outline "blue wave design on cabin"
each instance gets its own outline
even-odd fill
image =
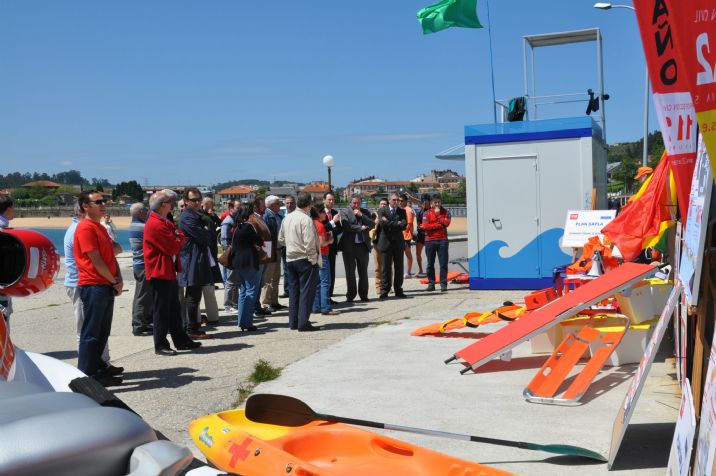
[[[530,278],[551,277],[553,268],[567,263],[571,263],[572,259],[570,255],[565,254],[559,246],[559,242],[565,231],[561,228],[555,228],[544,232],[535,238],[513,256],[506,258],[500,257],[500,250],[506,247],[509,248],[509,244],[500,240],[490,242],[469,260],[469,276],[486,279],[503,278]],[[536,258],[539,253],[541,247],[541,258],[538,263]],[[483,271],[482,273],[479,264],[484,261]],[[539,266],[539,273],[536,267]]]

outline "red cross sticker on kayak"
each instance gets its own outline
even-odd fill
[[[229,466],[234,467],[238,459],[245,461],[250,454],[248,450],[248,446],[252,443],[252,439],[247,437],[240,445],[235,444],[237,443],[232,443],[228,450],[232,456],[229,462]]]

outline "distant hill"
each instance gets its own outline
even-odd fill
[[[621,163],[611,174],[609,185],[608,187],[610,192],[618,192],[631,193],[635,187],[635,182],[633,178],[636,174],[637,170],[642,164],[643,139],[638,140],[609,145],[607,159],[608,163],[620,162]],[[663,137],[659,130],[649,134],[647,139],[648,149],[648,165],[652,167],[656,167],[664,151]]]

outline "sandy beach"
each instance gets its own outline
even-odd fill
[[[12,220],[11,225],[15,228],[67,228],[72,222],[72,217],[24,217],[22,218],[16,218]],[[112,220],[118,229],[128,229],[131,219],[130,217],[112,217]]]
[[[67,228],[72,221],[71,217],[52,217],[48,218],[42,217],[25,217],[12,220],[12,226],[16,228]],[[467,234],[467,217],[453,217],[449,232],[451,235],[456,234]],[[112,219],[118,229],[124,230],[128,229],[131,217],[113,217]]]

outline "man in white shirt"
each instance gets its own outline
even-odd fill
[[[296,212],[288,215],[284,218],[279,233],[278,244],[286,248],[287,273],[286,278],[288,283],[289,301],[289,324],[291,329],[296,329],[300,332],[306,332],[319,330],[308,321],[310,314],[318,278],[320,250],[317,231],[309,213],[312,206],[312,200],[310,195],[302,193],[298,195]]]

